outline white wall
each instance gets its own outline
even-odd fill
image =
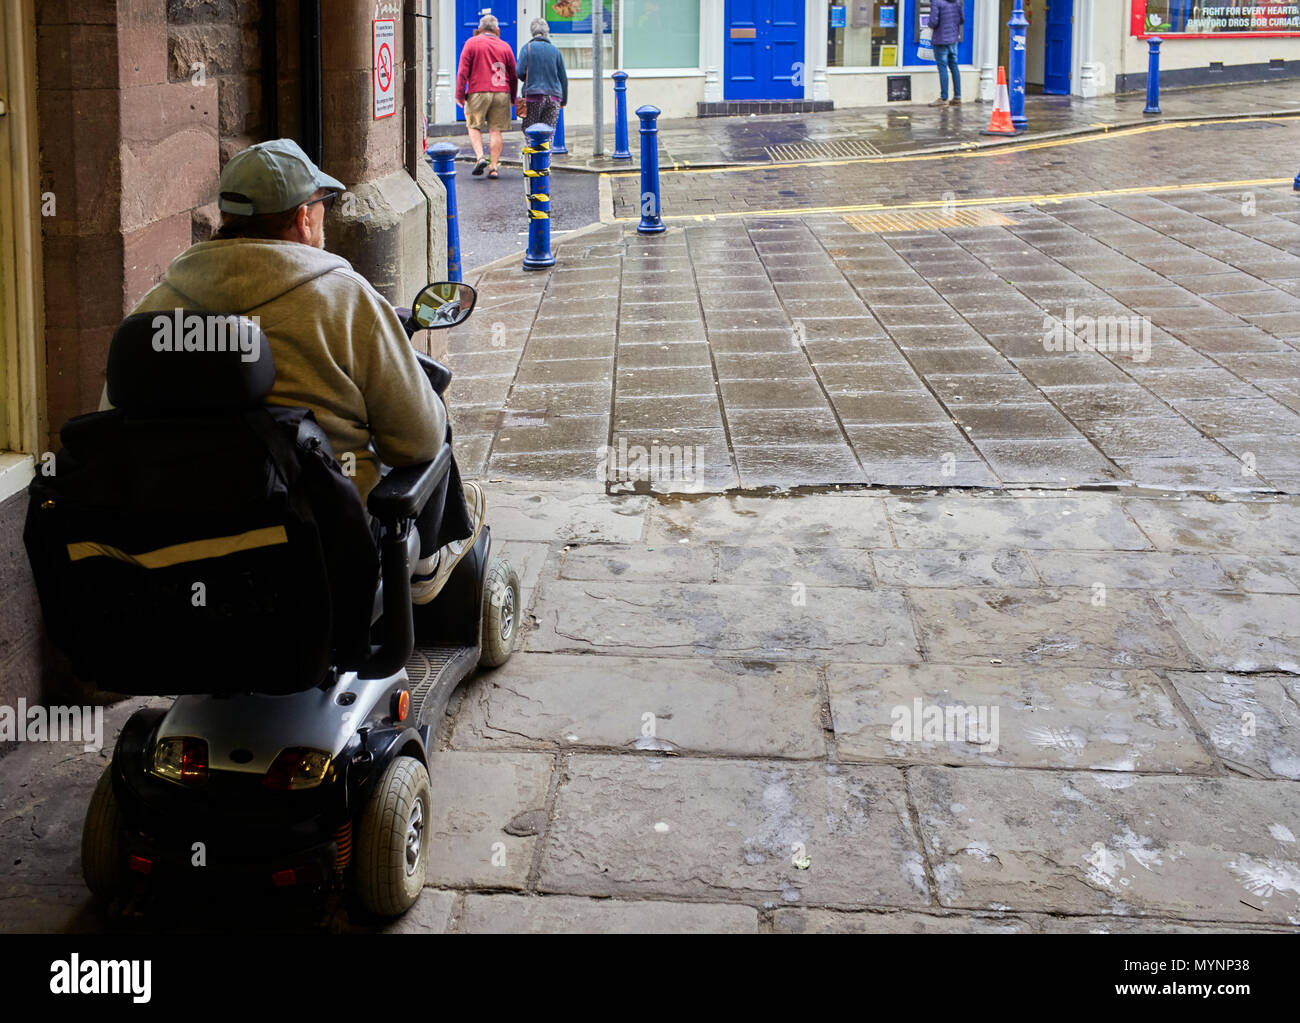
[[[830,89],[830,96],[837,109],[859,106],[884,106],[887,102],[887,74],[910,75],[912,82],[912,103],[896,102],[888,105],[902,112],[917,104],[926,104],[940,97],[937,67],[931,64],[892,69],[887,73],[871,72],[831,71],[827,76]],[[973,103],[978,99],[979,69],[963,66],[961,72],[963,103]]]
[[[661,109],[661,118],[697,117],[697,104],[704,100],[704,72],[684,74],[673,72],[673,77],[658,76],[652,71],[629,71],[627,98],[628,120],[632,127],[629,143],[634,152],[636,147],[635,130],[640,126],[634,110],[648,103]],[[569,72],[569,102],[565,109],[565,126],[581,125],[590,126],[593,121],[593,90],[590,72]],[[604,83],[603,117],[608,136],[606,151],[612,151],[614,113],[614,99],[613,82],[607,76]]]

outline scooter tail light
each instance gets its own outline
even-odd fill
[[[152,774],[182,784],[197,784],[206,781],[208,776],[208,748],[205,740],[193,737],[168,737],[159,740],[154,748],[152,768]]]
[[[272,764],[263,780],[264,787],[273,791],[290,791],[315,788],[326,778],[331,766],[331,756],[319,750],[297,747],[283,750]]]

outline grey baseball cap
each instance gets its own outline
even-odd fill
[[[233,215],[252,216],[286,211],[304,203],[318,190],[327,188],[345,192],[345,186],[338,180],[322,172],[294,140],[282,138],[256,144],[233,156],[222,170],[219,182],[219,210]]]

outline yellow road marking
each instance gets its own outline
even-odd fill
[[[892,163],[923,162],[940,160],[989,157],[1063,146],[1116,139],[1153,132],[1215,124],[1265,122],[1295,120],[1298,115],[1285,115],[1280,117],[1268,116],[1241,118],[1224,118],[1198,121],[1168,122],[1137,126],[1112,131],[1107,128],[1100,134],[1057,138],[1025,143],[937,153],[874,157],[846,158],[830,160],[752,164],[710,168],[679,168],[675,162],[671,170],[661,170],[661,174],[718,174],[769,171],[776,167],[833,167],[868,163],[873,165]],[[610,177],[629,177],[638,175],[639,171],[610,173]]]
[[[1147,185],[1066,193],[1054,193],[951,199],[922,200],[903,204],[874,203],[850,205],[719,212],[708,216],[719,218],[782,216],[799,216],[921,209],[941,207],[963,207],[1029,203],[1037,205],[1057,204],[1064,200],[1135,194],[1154,194],[1164,192],[1276,186],[1293,184],[1292,177],[1162,185]],[[664,215],[660,218],[665,221],[700,220],[700,214]],[[616,217],[611,222],[616,223],[638,222],[639,217]]]

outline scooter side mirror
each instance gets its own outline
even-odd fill
[[[435,282],[427,285],[418,293],[412,304],[412,319],[419,329],[443,329],[459,324],[468,318],[476,301],[476,292],[473,287],[457,282]]]

